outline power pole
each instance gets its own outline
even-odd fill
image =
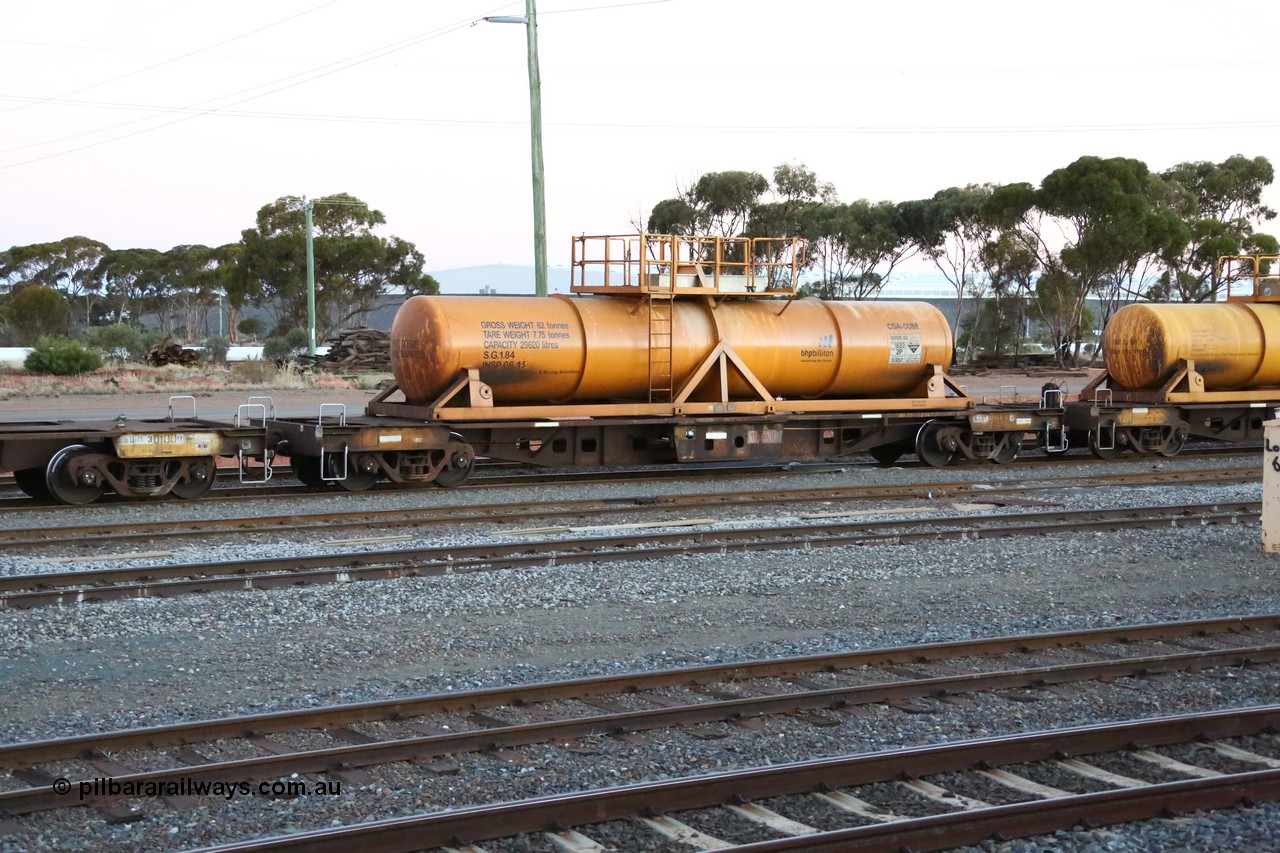
[[[539,296],[547,296],[547,248],[545,214],[544,173],[542,139],[542,125],[540,95],[540,74],[537,47],[537,33],[535,0],[526,0],[526,22],[528,54],[528,72],[530,93],[532,168],[535,262],[535,293]]]
[[[525,0],[526,16],[487,16],[481,20],[493,23],[507,23],[522,24],[526,26],[530,111],[534,230],[535,270],[535,293],[540,296],[547,296],[547,262],[542,127],[540,96],[540,74],[537,47],[536,10],[535,0]]]
[[[316,304],[313,239],[313,216],[314,202],[302,196],[302,208],[304,212],[305,229],[307,301],[308,345],[308,356],[312,357],[316,356]]]

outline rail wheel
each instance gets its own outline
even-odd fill
[[[79,505],[92,503],[102,496],[107,486],[95,472],[85,472],[85,476],[79,479],[73,479],[70,467],[71,462],[77,458],[91,454],[89,448],[83,445],[72,445],[59,450],[50,461],[46,469],[46,485],[52,497],[66,504]]]
[[[1011,462],[1016,458],[1022,446],[1023,435],[1015,433],[1004,433],[998,441],[995,449],[989,458],[995,463],[1004,464]]]
[[[910,449],[899,443],[891,443],[870,448],[867,452],[876,462],[883,466],[887,466],[891,465]]]
[[[47,499],[51,497],[46,481],[46,473],[44,468],[30,468],[13,471],[14,481],[21,491],[31,497],[41,499]]]
[[[379,471],[374,460],[368,456],[362,457],[356,456],[349,459],[345,478],[335,482],[343,489],[352,492],[361,492],[369,490],[377,481],[379,477]]]
[[[460,486],[468,480],[473,472],[475,459],[474,450],[462,440],[461,435],[451,434],[451,444],[448,451],[450,455],[449,461],[450,465],[439,472],[433,481],[438,485],[445,488],[454,488]]]
[[[939,421],[931,420],[922,425],[917,434],[915,445],[915,450],[918,457],[929,466],[937,468],[945,467],[953,461],[957,447],[954,440],[943,435],[947,425]]]
[[[1187,431],[1180,428],[1175,428],[1166,442],[1158,451],[1159,455],[1166,457],[1174,457],[1182,450],[1185,445],[1187,437]]]
[[[304,485],[315,488],[323,487],[328,484],[322,478],[320,458],[315,456],[301,455],[290,456],[292,470],[295,478]]]
[[[1088,436],[1088,443],[1090,450],[1097,459],[1108,460],[1116,457],[1124,450],[1118,439],[1118,432],[1116,435],[1116,439],[1111,447],[1107,448],[1100,448],[1098,442],[1098,431],[1090,430]]]
[[[369,490],[377,482],[377,474],[354,471],[349,471],[346,478],[336,482],[340,487],[347,491],[354,492],[360,492]]]
[[[176,482],[171,491],[174,496],[184,500],[194,500],[204,496],[212,489],[216,476],[216,467],[212,459],[188,462],[188,479]]]

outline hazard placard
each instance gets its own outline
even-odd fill
[[[889,334],[889,364],[922,364],[923,354],[922,334]]]

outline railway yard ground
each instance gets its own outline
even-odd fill
[[[1203,457],[1190,445],[1179,458],[1125,456],[1105,464],[1075,453],[1051,462],[1031,451],[1008,465],[878,467],[864,456],[835,465],[637,479],[475,482],[467,488],[321,493],[312,490],[233,500],[122,502],[83,507],[36,505],[0,488],[16,501],[0,515],[0,538],[42,530],[49,543],[0,548],[0,576],[307,557],[336,552],[367,555],[393,550],[507,548],[550,540],[588,539],[601,554],[513,567],[495,563],[382,579],[108,600],[0,610],[0,797],[58,777],[78,780],[311,750],[392,737],[437,738],[493,730],[494,743],[389,762],[331,763],[331,773],[299,772],[298,779],[338,781],[338,792],[290,797],[115,798],[108,803],[0,814],[0,851],[112,849],[174,851],[612,786],[667,783],[710,773],[1171,715],[1222,712],[1280,703],[1275,657],[1259,651],[1197,667],[1153,666],[1088,678],[918,695],[664,726],[615,723],[585,735],[501,741],[496,733],[531,721],[674,707],[694,701],[950,677],[1014,667],[1007,660],[960,653],[937,661],[910,658],[872,672],[861,664],[755,683],[741,674],[699,689],[679,683],[597,697],[505,702],[473,696],[417,715],[393,713],[290,730],[263,728],[143,749],[136,743],[44,762],[4,761],[4,750],[16,744],[191,722],[682,667],[1161,622],[1280,614],[1280,559],[1264,554],[1254,505],[1261,499],[1261,453],[1256,449]],[[1183,807],[1162,819],[1094,828],[1079,821],[1046,837],[981,842],[983,850],[1280,850],[1280,806],[1262,802],[1212,812]],[[806,542],[643,556],[643,545],[611,543],[620,536],[854,522],[883,525],[852,544]],[[1110,529],[1067,522],[1052,532],[911,540],[898,536],[942,516],[947,530],[977,530],[1003,516],[1123,509],[1136,519],[1158,507],[1215,507],[1207,522],[1191,514],[1153,526]],[[1280,632],[1270,629],[1090,644],[1028,652],[1041,667],[1262,647]],[[475,842],[487,851],[575,849],[572,829],[612,850],[693,850],[644,823],[651,815],[500,840]],[[797,793],[767,804],[795,821],[770,828],[738,807],[683,820],[704,836],[744,844],[837,820]],[[925,818],[972,800],[1001,805],[993,785],[941,774],[930,782],[956,786],[945,807],[893,779],[868,783],[857,795],[883,812]],[[220,518],[242,519],[235,529],[148,533],[120,542],[62,530]],[[3,402],[6,418],[80,416],[84,407],[121,408],[124,398]],[[496,506],[526,514],[379,526],[393,511]],[[971,392],[997,393],[1008,384],[1030,394],[1051,377],[964,376]],[[1265,731],[1232,739],[1233,748],[1280,759],[1280,740]],[[804,501],[722,504],[708,496],[813,491]],[[358,513],[358,524],[300,526],[321,513]],[[340,393],[289,392],[288,406],[339,401]],[[1124,755],[1105,763],[1115,780],[1137,773]],[[255,529],[254,517],[285,515],[300,525]],[[244,396],[214,394],[208,414],[223,414]],[[577,516],[568,501],[604,506]],[[1164,756],[1199,755],[1204,741]],[[1073,391],[1089,379],[1080,372],[1065,377]],[[370,394],[352,390],[350,407]]]

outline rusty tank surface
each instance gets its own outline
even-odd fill
[[[736,300],[678,299],[656,304],[647,297],[557,296],[543,297],[414,296],[399,308],[391,332],[391,361],[395,379],[409,402],[428,403],[439,396],[465,368],[478,368],[481,380],[492,387],[495,404],[644,400],[652,393],[654,363],[669,365],[671,386],[679,390],[718,344],[727,344],[771,394],[785,398],[832,398],[906,394],[921,383],[936,365],[949,366],[954,348],[949,324],[940,311],[925,302],[831,302],[813,298]],[[718,380],[707,379],[689,398],[695,400],[719,394]],[[749,384],[732,376],[728,390],[733,399],[752,395]],[[655,336],[655,310],[666,331]]]
[[[1117,383],[1132,389],[1158,389],[1175,374],[1180,359],[1193,360],[1196,371],[1204,377],[1205,391],[1226,391],[1280,386],[1280,303],[1229,302],[1208,304],[1132,304],[1118,310],[1106,326],[1102,341],[1108,370]]]

